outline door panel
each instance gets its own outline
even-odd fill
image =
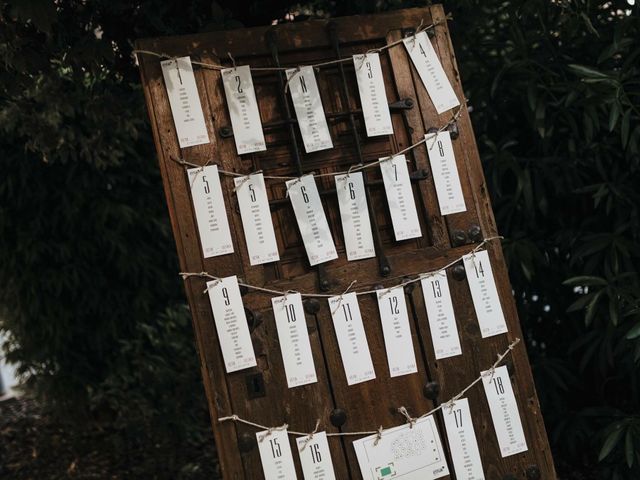
[[[319,68],[316,74],[334,148],[306,155],[281,73],[252,71],[267,146],[266,152],[237,156],[219,70],[196,66],[194,70],[211,142],[205,145],[179,150],[158,57],[139,55],[141,74],[182,271],[205,272],[218,276],[236,275],[245,282],[281,291],[340,294],[356,279],[355,291],[395,285],[412,276],[442,267],[469,251],[483,239],[497,234],[467,109],[462,109],[453,146],[468,211],[441,217],[425,144],[406,153],[423,234],[421,238],[396,243],[379,168],[365,170],[372,226],[376,233],[376,258],[347,262],[333,176],[315,178],[340,258],[319,267],[310,268],[283,182],[266,181],[281,260],[272,264],[250,266],[232,177],[221,175],[235,253],[203,260],[185,170],[175,159],[182,159],[197,165],[216,163],[222,170],[245,174],[260,170],[270,176],[298,176],[304,173],[331,173],[398,152],[423,139],[426,132],[449,121],[456,110],[438,116],[402,44],[380,52],[386,92],[392,108],[394,135],[367,138],[352,62]],[[418,373],[390,379],[377,302],[373,294],[358,297],[377,379],[348,387],[326,298],[309,298],[304,301],[307,327],[319,382],[288,390],[269,295],[254,290],[242,293],[258,366],[230,374],[225,372],[203,278],[192,277],[185,280],[217,448],[225,478],[263,478],[253,427],[231,422],[219,423],[217,417],[235,415],[268,426],[290,425],[290,430],[312,431],[317,419],[326,432],[351,432],[396,426],[405,420],[396,410],[403,405],[415,417],[446,401],[476,378],[515,337],[522,338],[501,249],[496,241],[487,245],[510,333],[482,340],[466,279],[456,280],[449,268],[449,279],[463,352],[461,356],[435,361],[423,297],[418,283],[405,288]],[[180,37],[139,40],[138,48],[232,67],[228,51],[239,65],[275,66],[276,56],[282,65],[291,66],[329,61],[383,46],[409,35],[422,21],[425,25],[445,19],[441,5],[426,8],[402,10],[387,14],[305,22]],[[555,476],[526,353],[522,343],[513,351],[508,363],[529,446],[528,452],[502,459],[481,385],[467,392],[487,478],[501,478],[510,472],[520,479],[535,466],[545,480]],[[354,436],[329,438],[337,478],[361,478],[352,444]],[[460,100],[464,99],[446,22],[435,27],[432,42]],[[298,475],[302,478],[296,444],[290,440]],[[440,415],[435,415],[444,447],[448,448]],[[425,386],[438,385],[440,394],[425,396]],[[347,415],[344,423],[336,421],[335,409]]]

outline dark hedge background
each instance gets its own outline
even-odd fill
[[[380,11],[419,4],[399,1],[313,1],[309,2],[117,0],[0,0],[0,330],[9,333],[8,353],[48,412],[65,421],[71,431],[110,428],[110,449],[126,463],[130,451],[151,444],[158,450],[158,478],[191,478],[176,447],[211,440],[190,322],[182,290],[138,74],[130,52],[135,38],[268,24],[294,11],[298,19]],[[597,2],[585,0],[455,0],[443,2],[454,18],[450,26],[499,227],[504,237],[512,282],[556,461],[564,478],[640,479],[640,286],[637,272],[640,261],[640,47],[639,8],[624,0]],[[131,459],[130,472],[141,467]]]

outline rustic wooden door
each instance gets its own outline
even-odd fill
[[[441,126],[451,119],[451,111],[438,116],[402,44],[380,53],[395,135],[366,138],[352,64],[322,68],[316,73],[335,148],[305,155],[281,72],[252,72],[268,149],[262,153],[237,156],[219,70],[195,65],[194,69],[211,143],[183,149],[179,148],[158,57],[139,54],[142,79],[182,271],[207,272],[221,277],[235,274],[249,284],[287,290],[342,293],[355,278],[358,289],[397,284],[404,277],[440,268],[497,232],[468,113],[464,108],[451,136],[468,211],[441,217],[424,145],[407,153],[423,234],[420,239],[395,242],[379,170],[365,170],[377,258],[347,263],[332,177],[317,179],[340,259],[310,268],[282,181],[267,184],[281,261],[251,268],[247,256],[243,231],[231,177],[221,177],[236,253],[203,259],[184,167],[171,159],[181,159],[199,165],[213,162],[224,170],[247,174],[261,169],[267,175],[299,175],[303,173],[343,171],[360,162],[368,162],[399,151],[423,138],[428,129]],[[219,423],[217,417],[235,414],[264,425],[289,424],[293,430],[312,431],[318,418],[326,432],[369,430],[401,424],[405,419],[396,410],[404,405],[412,415],[420,414],[449,399],[490,366],[511,341],[522,336],[499,241],[489,241],[487,245],[510,333],[482,339],[464,272],[460,264],[447,269],[463,355],[435,361],[421,288],[405,288],[419,373],[390,379],[375,296],[359,299],[377,379],[347,387],[328,304],[323,300],[305,299],[306,318],[319,382],[291,389],[287,388],[269,296],[256,291],[243,291],[258,367],[230,374],[225,373],[210,306],[204,291],[206,278],[185,279],[217,447],[225,479],[263,478],[255,437],[255,428],[231,422]],[[231,66],[229,52],[238,65],[262,66],[311,64],[365,52],[412,34],[417,26],[440,23],[428,33],[459,99],[465,98],[441,5],[372,16],[351,17],[170,38],[139,40],[136,48],[175,56],[189,55],[194,60]],[[502,459],[481,385],[468,392],[486,476],[490,479],[554,479],[555,473],[524,344],[519,344],[507,361],[529,448],[527,452]],[[331,452],[338,479],[361,478],[350,437],[329,437]],[[447,442],[440,416],[436,416],[445,449]]]

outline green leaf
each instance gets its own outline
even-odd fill
[[[632,432],[632,428],[628,428],[625,437],[625,455],[628,468],[632,468],[634,461],[635,454],[634,449],[634,444]]]
[[[615,428],[607,437],[603,445],[598,457],[598,461],[601,461],[608,456],[618,443],[623,433],[622,425],[619,422],[615,427]]]
[[[608,284],[607,280],[603,278],[594,276],[577,276],[568,279],[563,282],[563,285],[572,286],[607,286]]]
[[[640,323],[638,323],[628,331],[625,337],[625,338],[631,340],[640,337]]]
[[[584,78],[601,79],[609,79],[610,76],[593,68],[581,65],[575,64],[570,64],[569,67],[573,72]]]

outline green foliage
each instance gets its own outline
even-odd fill
[[[0,163],[3,175],[0,179],[0,327],[11,334],[10,355],[55,406],[110,421],[118,431],[142,435],[151,425],[161,444],[177,432],[197,432],[194,417],[204,409],[190,329],[180,306],[182,288],[174,275],[176,264],[135,65],[130,54],[134,38],[270,23],[295,2],[227,2],[227,8],[211,2],[122,1],[13,1],[0,3]],[[505,252],[556,461],[562,470],[589,472],[591,478],[631,479],[640,477],[640,285],[638,281],[640,220],[640,56],[638,6],[630,7],[626,1],[596,2],[585,0],[452,0],[444,3],[455,19],[450,26],[459,64],[500,232],[507,237]],[[392,0],[383,2],[314,0],[291,7],[302,16],[364,13],[412,5],[417,2]],[[133,438],[124,434],[123,445],[130,446]]]
[[[640,244],[640,56],[638,11],[625,2],[549,1],[538,0],[523,2],[450,1],[455,18],[453,36],[467,95],[474,110],[472,117],[500,232],[508,238],[505,247],[512,282],[556,459],[570,471],[581,469],[591,471],[594,478],[638,478],[640,474],[640,394],[638,390],[640,353],[640,285],[638,277]]]

